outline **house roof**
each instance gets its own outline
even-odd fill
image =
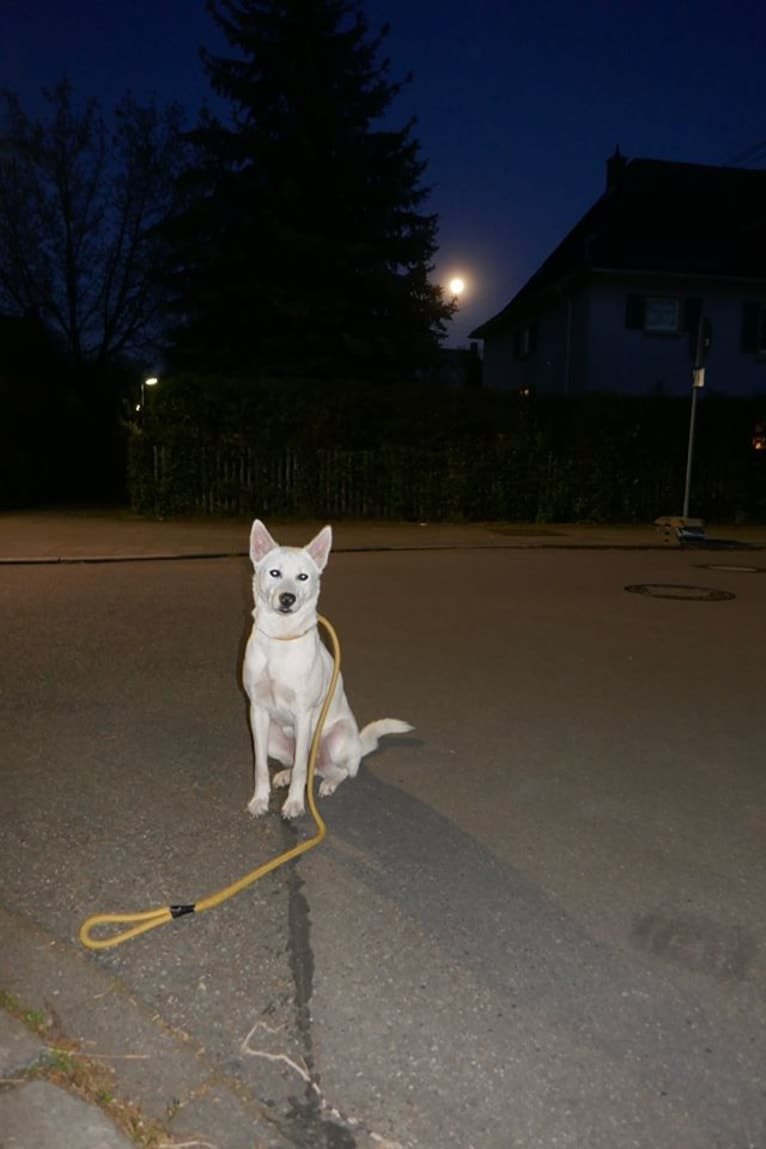
[[[607,163],[607,189],[502,311],[470,333],[470,337],[481,339],[512,324],[535,305],[541,295],[573,276],[593,271],[615,272],[650,272],[766,280],[766,170],[730,168],[622,157],[617,150]]]

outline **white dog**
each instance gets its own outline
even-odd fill
[[[269,756],[287,767],[274,776],[275,787],[290,786],[282,810],[283,818],[294,818],[303,813],[309,751],[314,729],[331,679],[333,660],[318,635],[317,605],[321,573],[327,563],[332,543],[332,529],[326,525],[305,548],[279,546],[259,519],[254,521],[250,537],[250,556],[253,564],[254,622],[244,656],[243,684],[250,701],[250,722],[254,753],[255,787],[247,810],[256,817],[268,810],[270,787],[268,760]],[[319,795],[330,796],[344,778],[356,776],[361,758],[376,748],[380,737],[413,729],[407,722],[386,718],[371,723],[359,731],[339,677],[321,735],[321,744],[315,769],[322,779]]]

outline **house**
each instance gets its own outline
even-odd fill
[[[631,395],[688,395],[692,382],[691,346],[702,315],[710,322],[711,342],[705,362],[705,386],[711,393],[743,396],[766,395],[766,170],[740,169],[622,157],[618,148],[607,162],[606,190],[503,310],[470,333],[484,342],[483,384],[488,387],[546,394],[617,393]]]

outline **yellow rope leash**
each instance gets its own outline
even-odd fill
[[[314,795],[313,779],[323,726],[330,706],[340,671],[340,646],[336,632],[327,619],[319,615],[319,620],[330,638],[334,663],[330,684],[320,712],[310,748],[307,773],[307,799],[309,808],[317,828],[317,834],[274,857],[230,885],[193,904],[172,905],[132,914],[105,913],[93,915],[84,921],[78,933],[82,944],[92,950],[108,949],[181,916],[211,909],[248,887],[262,877],[320,844],[326,834],[326,826],[318,811]],[[129,927],[102,938],[94,938],[91,931],[98,926],[122,924]]]

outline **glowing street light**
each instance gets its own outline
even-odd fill
[[[139,410],[143,411],[145,403],[145,387],[157,386],[159,379],[153,376],[144,379],[141,384],[140,403]]]

